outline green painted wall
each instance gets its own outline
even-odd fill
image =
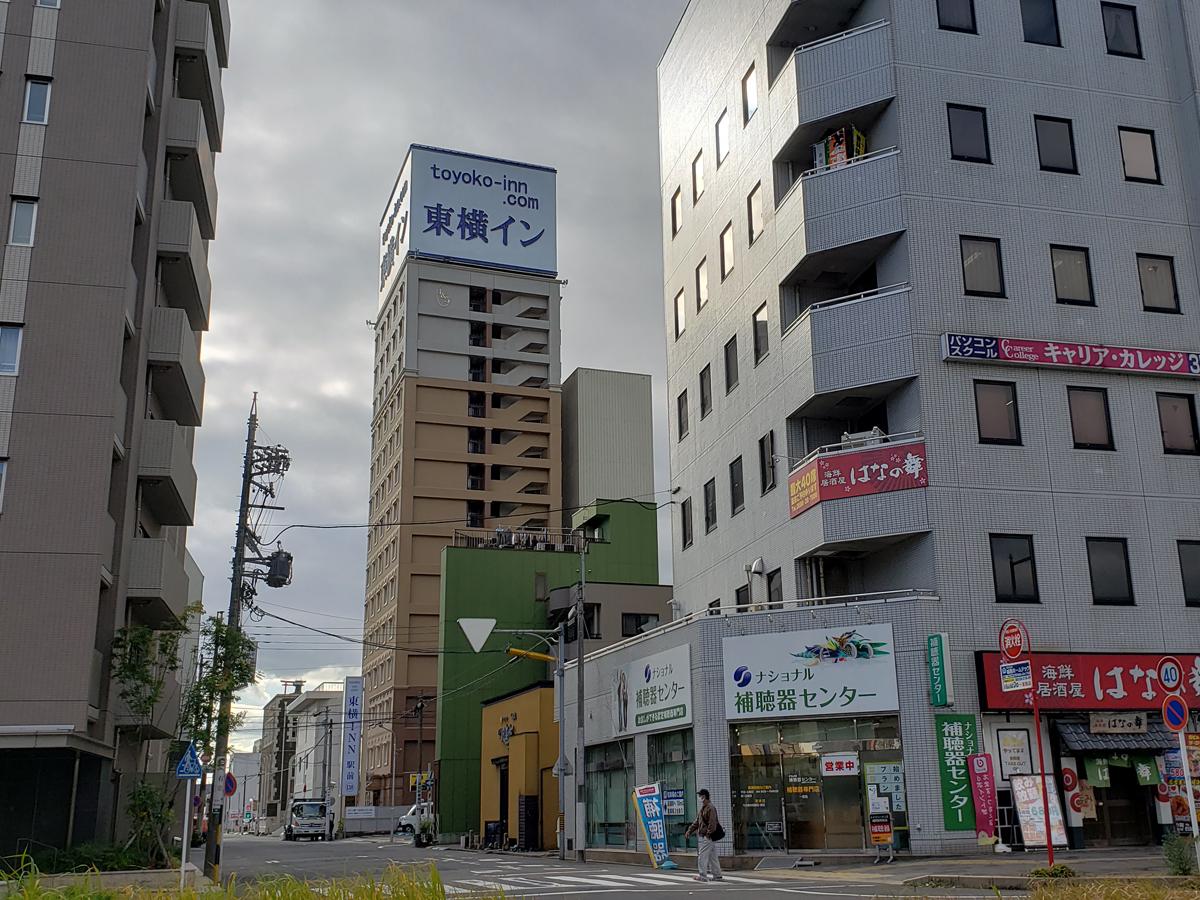
[[[506,646],[544,650],[535,639],[503,634],[491,636],[480,655],[473,653],[456,621],[463,617],[497,618],[497,628],[546,628],[546,603],[535,600],[537,574],[545,574],[547,592],[579,581],[579,556],[572,553],[507,549],[473,549],[445,547],[441,558],[441,655],[439,659],[439,694],[437,708],[438,810],[442,834],[460,834],[479,827],[481,708],[484,701],[534,684],[549,677],[547,664],[506,657]],[[657,511],[653,506],[630,501],[600,501],[595,505],[576,513],[571,524],[603,542],[590,543],[587,559],[587,576],[589,581],[658,584],[657,537]]]

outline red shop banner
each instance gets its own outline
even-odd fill
[[[926,487],[928,483],[925,443],[921,440],[899,443],[883,444],[864,449],[845,451],[819,456],[791,473],[788,481],[790,518],[795,518],[822,501]]]
[[[1165,697],[1171,693],[1159,683],[1158,665],[1166,654],[1078,654],[1036,653],[1032,656],[1034,685],[1041,709],[1094,711],[1115,710],[1159,710]],[[1005,692],[1001,689],[1000,669],[1001,653],[985,651],[976,654],[982,708],[989,710],[1023,710],[1031,707],[1030,691],[1025,690]],[[1200,654],[1172,654],[1181,661],[1184,670],[1182,683],[1177,690],[1194,706],[1200,705]]]

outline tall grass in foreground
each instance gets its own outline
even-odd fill
[[[1200,898],[1200,878],[1169,884],[1162,882],[1122,881],[1117,880],[1071,884],[1067,883],[1039,884],[1033,887],[1029,895],[1032,900],[1169,900],[1178,900],[1182,898]]]

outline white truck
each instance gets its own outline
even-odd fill
[[[310,840],[326,840],[328,835],[328,824],[327,807],[325,802],[299,800],[293,801],[285,827],[283,839],[287,841],[294,841],[304,837]]]
[[[399,819],[395,831],[400,833],[415,834],[420,828],[421,822],[425,820],[432,820],[434,815],[432,802],[424,802],[419,804],[415,804],[403,815]]]

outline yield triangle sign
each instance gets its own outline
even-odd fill
[[[498,621],[494,618],[459,618],[458,622],[463,632],[474,651],[479,654]]]
[[[200,778],[202,775],[202,768],[194,742],[191,742],[177,765],[175,774],[177,778],[186,779]]]

